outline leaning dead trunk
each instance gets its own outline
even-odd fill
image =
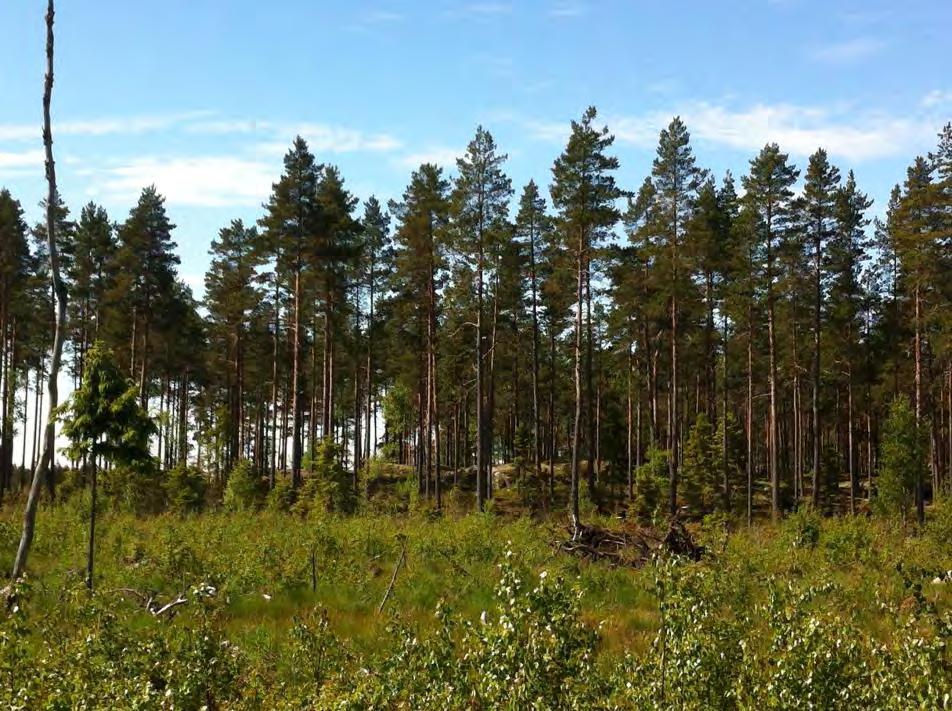
[[[574,379],[575,393],[574,416],[571,439],[572,450],[571,469],[570,511],[571,525],[574,538],[580,531],[579,498],[579,447],[580,423],[582,412],[581,404],[582,398],[582,371],[581,360],[582,338],[583,283],[584,275],[583,269],[585,244],[583,232],[580,236],[578,247],[576,301],[574,359]]]
[[[54,34],[54,0],[49,0],[46,17],[47,37],[46,47],[47,63],[43,102],[44,124],[43,136],[48,187],[47,206],[47,238],[52,282],[56,301],[56,318],[52,359],[47,386],[50,413],[44,431],[42,453],[35,468],[26,506],[22,534],[12,572],[13,579],[21,577],[24,572],[35,529],[36,514],[41,486],[52,463],[55,443],[53,414],[58,403],[58,392],[57,381],[61,363],[63,342],[65,332],[67,291],[60,275],[59,259],[55,237],[55,206],[57,202],[57,190],[52,145],[51,116],[50,112],[53,82]]]

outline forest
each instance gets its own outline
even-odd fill
[[[524,186],[512,185],[505,148],[481,125],[452,169],[420,164],[397,200],[358,199],[340,170],[295,138],[256,222],[230,221],[214,237],[200,298],[179,274],[174,215],[155,186],[146,186],[127,215],[111,215],[97,203],[67,206],[56,187],[51,110],[54,17],[50,1],[44,141],[49,190],[42,223],[30,226],[13,189],[0,188],[0,562],[12,573],[0,630],[0,696],[9,708],[952,708],[952,237],[952,124],[945,124],[928,155],[914,157],[878,213],[849,166],[835,164],[821,146],[800,166],[774,142],[751,157],[745,175],[712,174],[677,115],[660,133],[649,175],[631,176],[613,153],[614,135],[591,106],[572,125],[566,146]]]

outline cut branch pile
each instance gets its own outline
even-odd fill
[[[189,603],[189,596],[185,593],[178,594],[168,602],[162,602],[159,598],[159,593],[152,591],[144,592],[129,588],[120,588],[114,591],[118,595],[135,597],[141,604],[143,608],[153,616],[159,618],[164,617],[170,619],[175,616],[178,608]],[[204,584],[191,590],[191,596],[197,599],[211,598],[217,595],[216,587]]]
[[[675,518],[670,521],[665,533],[649,528],[630,528],[611,530],[594,526],[583,526],[567,539],[554,544],[557,550],[593,561],[603,561],[615,566],[639,568],[644,565],[655,553],[662,551],[686,557],[697,562],[704,553],[704,548],[695,542],[681,521]]]

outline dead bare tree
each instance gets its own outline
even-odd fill
[[[35,467],[24,514],[23,529],[12,572],[13,580],[20,578],[24,572],[34,533],[36,516],[41,486],[52,466],[55,442],[55,430],[54,413],[58,403],[58,388],[57,383],[61,362],[63,343],[65,333],[67,292],[61,277],[55,232],[55,207],[57,203],[57,192],[55,168],[52,148],[51,103],[54,74],[54,0],[48,0],[46,19],[47,37],[46,46],[47,68],[44,85],[43,108],[44,121],[43,136],[48,193],[47,200],[47,239],[52,283],[56,301],[56,317],[52,358],[47,385],[49,414],[44,432],[42,453]]]

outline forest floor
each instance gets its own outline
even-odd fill
[[[27,586],[17,603],[26,620],[15,636],[8,626],[0,630],[0,675],[16,687],[18,662],[44,646],[48,665],[67,664],[70,639],[103,633],[103,614],[128,648],[129,639],[167,640],[175,629],[192,630],[203,624],[242,653],[243,675],[271,689],[294,687],[301,651],[302,628],[320,627],[334,641],[336,665],[354,670],[395,652],[402,629],[422,638],[438,633],[444,617],[435,611],[450,608],[458,619],[473,622],[499,604],[499,582],[509,565],[532,577],[542,572],[578,591],[580,622],[598,633],[592,652],[596,665],[607,668],[630,656],[649,656],[659,631],[659,573],[655,563],[640,568],[593,561],[559,550],[567,535],[564,508],[525,506],[525,486],[499,485],[489,514],[465,514],[471,503],[468,493],[446,491],[446,511],[436,514],[416,498],[415,484],[396,477],[375,482],[360,514],[346,517],[318,513],[305,517],[270,511],[147,516],[104,511],[97,530],[96,595],[90,598],[83,587],[88,503],[81,496],[41,508]],[[779,582],[802,590],[821,589],[824,608],[874,640],[889,639],[901,622],[883,610],[925,606],[947,617],[952,603],[952,515],[947,507],[930,512],[931,522],[923,529],[867,517],[826,518],[798,513],[781,524],[759,523],[749,528],[731,517],[717,516],[687,525],[693,539],[707,551],[695,570],[712,576],[706,585],[719,586],[717,605],[737,616],[764,603]],[[0,568],[9,570],[19,535],[20,501],[0,507]],[[612,531],[633,530],[635,525],[614,515],[598,515],[590,504],[583,509],[584,521]]]

